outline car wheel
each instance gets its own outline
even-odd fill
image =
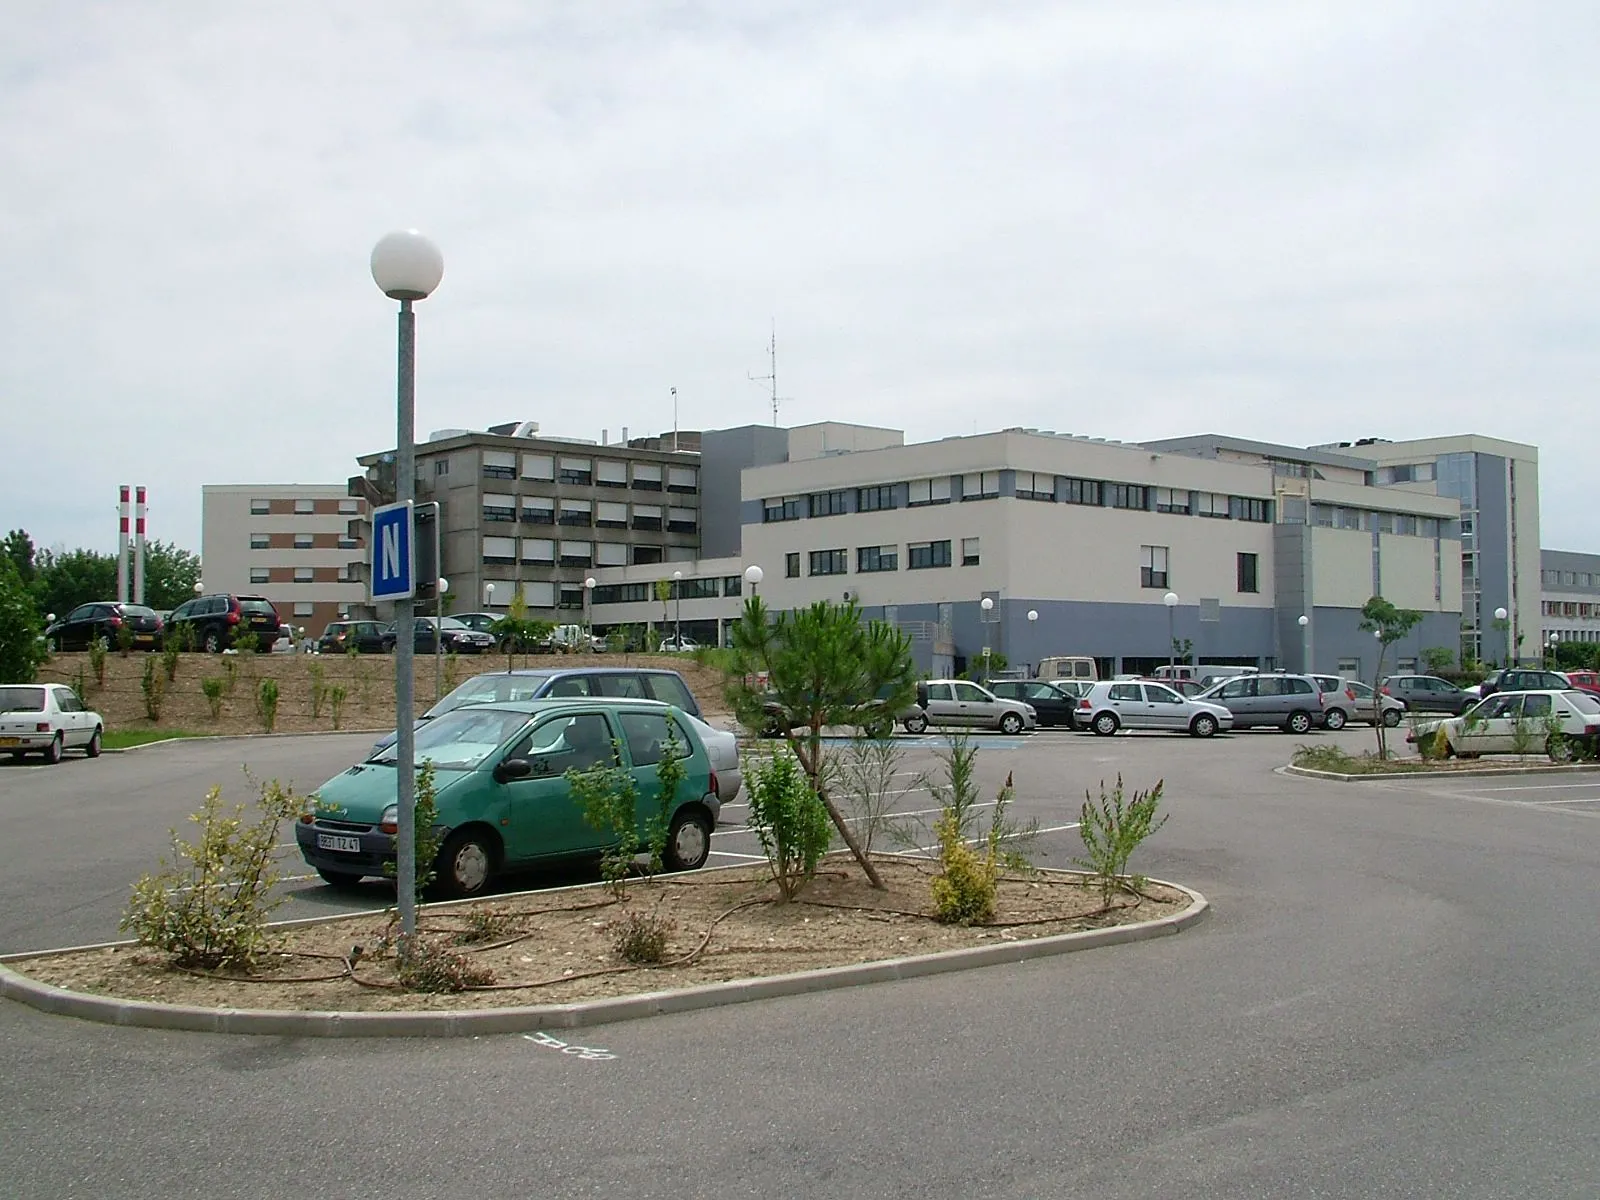
[[[205,633],[202,644],[205,652],[213,654],[220,653],[223,648],[222,639],[219,631],[212,629]]]
[[[435,862],[435,889],[442,895],[452,898],[464,898],[479,895],[484,891],[493,873],[496,856],[488,835],[482,832],[469,829],[455,833],[447,839]]]
[[[694,870],[703,866],[709,856],[711,831],[708,818],[702,811],[695,809],[681,809],[671,823],[663,853],[663,862],[667,870],[676,871]]]
[[[85,748],[85,753],[88,758],[96,758],[100,756],[102,747],[102,734],[100,729],[96,728],[90,740]]]
[[[62,760],[64,753],[64,734],[57,732],[44,754],[46,761],[51,764],[59,764]]]
[[[1309,713],[1302,710],[1298,710],[1290,714],[1285,727],[1287,731],[1298,735],[1307,733],[1311,729],[1312,721]]]
[[[1002,716],[999,725],[1000,731],[1010,736],[1021,732],[1024,724],[1023,719],[1017,714],[1008,712]]]
[[[1335,708],[1328,710],[1325,714],[1325,727],[1331,731],[1341,730],[1347,723],[1348,718],[1342,709]]]
[[[1390,728],[1396,727],[1400,724],[1401,716],[1401,711],[1396,709],[1390,709],[1384,711],[1381,718],[1384,726]]]
[[[353,890],[359,887],[364,877],[359,874],[344,872],[318,867],[317,872],[324,882],[336,889],[343,891]]]
[[[1111,736],[1117,732],[1120,724],[1116,715],[1110,712],[1102,712],[1094,717],[1091,727],[1096,735],[1103,736]]]
[[[928,722],[926,716],[922,714],[906,717],[902,724],[906,731],[911,734],[922,734],[928,729]]]
[[[1194,737],[1205,738],[1211,737],[1217,732],[1218,726],[1216,718],[1206,713],[1201,713],[1194,718],[1190,726],[1190,732]]]

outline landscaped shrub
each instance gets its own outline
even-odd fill
[[[492,970],[474,963],[470,958],[449,948],[442,940],[421,934],[411,936],[401,935],[396,942],[396,976],[405,990],[432,993],[450,993],[492,983],[494,978]]]
[[[1094,802],[1087,792],[1081,809],[1079,833],[1087,855],[1073,860],[1090,871],[1101,890],[1103,903],[1108,906],[1117,889],[1138,895],[1146,881],[1143,876],[1129,874],[1127,869],[1132,853],[1165,823],[1168,814],[1157,816],[1165,781],[1143,792],[1135,791],[1131,800],[1125,799],[1123,782],[1119,773],[1113,791],[1108,795],[1102,780],[1099,803]]]
[[[96,680],[97,689],[103,689],[105,685],[106,661],[109,647],[107,641],[102,637],[98,637],[91,640],[88,649],[90,665]]]
[[[257,696],[257,710],[265,731],[269,733],[274,731],[279,699],[279,690],[277,682],[271,678],[260,681]]]
[[[613,894],[620,898],[626,896],[626,878],[640,847],[636,811],[637,791],[630,772],[618,767],[599,764],[584,770],[569,769],[565,775],[584,820],[592,828],[614,840],[601,854],[601,873]]]
[[[222,698],[225,688],[224,680],[213,677],[206,677],[201,680],[200,687],[206,700],[210,715],[213,720],[220,720]]]
[[[611,925],[614,951],[626,962],[637,964],[654,964],[662,961],[674,922],[655,913],[629,912]]]
[[[975,852],[963,835],[959,820],[953,811],[947,810],[937,818],[935,829],[938,839],[940,874],[932,878],[931,889],[937,917],[941,922],[964,925],[987,924],[993,919],[997,885],[996,864],[992,856]]]
[[[342,685],[335,685],[330,688],[329,697],[330,713],[333,729],[337,731],[341,728],[341,722],[342,712],[347,695],[347,689]]]
[[[828,813],[792,754],[784,749],[762,760],[748,759],[746,764],[745,783],[750,810],[749,823],[756,833],[783,901],[792,900],[813,878],[817,863],[828,848],[833,830]]]
[[[157,669],[156,661],[153,656],[146,656],[144,661],[140,687],[143,694],[146,717],[154,723],[160,720],[166,680],[164,675]]]

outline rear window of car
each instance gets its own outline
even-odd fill
[[[2,686],[0,690],[0,712],[36,712],[43,711],[45,706],[44,688],[28,686]]]
[[[131,604],[124,604],[120,606],[122,615],[142,618],[157,616],[155,610],[146,606]]]
[[[681,678],[674,673],[661,672],[644,674],[644,683],[655,700],[674,705],[698,717],[701,715],[697,702]]]
[[[264,598],[255,598],[239,597],[239,603],[240,611],[245,613],[262,614],[276,617],[276,610],[273,604]]]
[[[1567,691],[1562,694],[1567,703],[1578,712],[1591,715],[1600,713],[1600,700],[1590,693],[1585,691]]]

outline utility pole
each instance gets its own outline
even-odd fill
[[[673,427],[672,450],[677,453],[679,447],[678,431],[679,427],[678,412],[677,389],[674,385],[670,390],[673,409]]]
[[[779,423],[778,419],[780,399],[777,387],[775,325],[774,319],[768,350],[769,354],[769,374],[765,376],[748,375],[749,379],[754,382],[770,384],[770,401],[773,427],[777,427]]]

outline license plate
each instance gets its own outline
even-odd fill
[[[332,835],[318,833],[317,838],[317,846],[321,849],[353,853],[359,853],[361,849],[360,839],[356,837]]]
[[[0,746],[15,746],[21,744],[21,739],[16,737],[0,737]]]
[[[147,634],[140,634],[135,636],[135,641],[140,643],[153,642],[154,638],[153,635]]]

